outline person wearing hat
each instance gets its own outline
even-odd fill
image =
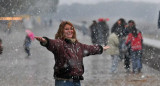
[[[98,39],[97,37],[98,43],[98,44],[103,45],[105,45],[103,46],[107,45],[107,42],[109,34],[109,27],[107,23],[104,18],[99,18],[98,21],[97,26],[98,30],[97,33]]]

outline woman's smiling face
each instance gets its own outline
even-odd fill
[[[66,24],[64,28],[64,37],[67,38],[72,38],[73,36],[74,29],[73,31],[74,28],[68,24]]]

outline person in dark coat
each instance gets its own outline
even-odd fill
[[[81,80],[83,80],[83,76],[82,76],[84,72],[83,57],[91,55],[100,54],[105,50],[109,48],[109,46],[105,46],[103,47],[99,45],[88,45],[81,43],[77,40],[76,35],[75,29],[73,25],[73,24],[68,21],[62,21],[57,32],[55,36],[55,39],[51,39],[46,37],[35,37],[39,42],[40,40],[40,44],[45,47],[54,54],[55,61],[54,70],[55,86],[81,86],[80,81]]]
[[[2,40],[0,38],[0,54],[4,53],[3,52]]]
[[[97,31],[98,31],[97,23],[94,19],[93,22],[91,26],[89,27],[90,29],[91,35],[91,39],[93,44],[97,44],[97,38],[98,40],[97,35],[98,35]]]
[[[30,51],[31,39],[27,34],[24,41],[24,49],[28,56],[32,55],[31,54]]]
[[[159,10],[159,14],[158,23],[158,29],[160,29],[160,12]]]
[[[125,41],[126,35],[127,37],[126,31],[127,33],[126,25],[126,21],[122,18],[120,18],[113,26],[111,29],[111,33],[115,32],[120,34],[118,36],[119,40],[119,44],[120,56],[121,59],[124,59],[126,51]]]
[[[109,27],[106,22],[103,18],[99,18],[98,21],[99,21],[98,24],[98,37],[97,41],[98,39],[98,44],[103,45],[107,45],[107,42],[109,34]]]

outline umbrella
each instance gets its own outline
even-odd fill
[[[25,31],[32,41],[33,39],[34,41],[34,33],[30,30],[28,29]]]

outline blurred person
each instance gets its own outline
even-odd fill
[[[34,40],[34,35],[31,31],[27,29],[26,32],[27,34],[24,41],[24,49],[28,56],[32,55],[31,54],[30,51],[30,48],[32,40]]]
[[[9,35],[11,33],[12,21],[10,21],[12,20],[8,21],[6,30],[4,31],[7,32]]]
[[[132,29],[131,33],[128,34],[128,37],[125,43],[126,45],[130,44],[131,46],[131,51],[130,51],[132,62],[132,69],[133,67],[132,71],[133,73],[137,72],[140,73],[142,68],[142,48],[143,40],[142,33],[138,30],[137,29],[135,25],[132,27]]]
[[[103,45],[107,45],[107,42],[109,34],[109,27],[106,22],[103,18],[99,18],[98,21],[98,37],[97,41],[98,39],[98,44]]]
[[[3,52],[2,40],[1,38],[0,40],[0,54],[4,53]]]
[[[127,49],[124,59],[124,63],[126,71],[126,72],[130,72],[130,63],[131,49],[131,44],[129,42],[127,45]],[[126,34],[127,36],[130,32],[131,34],[133,29],[131,28],[134,28],[136,26],[134,21],[133,20],[129,20],[128,22]]]
[[[159,14],[158,23],[158,29],[160,29],[160,12],[159,10]]]
[[[108,39],[108,46],[110,46],[110,49],[108,50],[107,51],[108,54],[111,55],[112,62],[111,69],[111,73],[116,73],[117,71],[118,64],[120,60],[119,53],[119,39],[118,38],[119,32],[115,31],[116,32],[112,32]]]
[[[46,37],[35,37],[39,42],[40,40],[40,44],[45,47],[54,54],[55,61],[54,70],[55,86],[81,86],[80,81],[81,80],[83,80],[83,76],[82,76],[84,72],[83,57],[91,55],[100,54],[104,51],[102,50],[106,50],[110,47],[108,46],[103,47],[99,45],[89,45],[83,44],[78,41],[76,37],[76,32],[74,27],[73,24],[68,21],[62,21],[57,32],[55,36],[55,39],[50,39]]]
[[[125,19],[121,18],[113,25],[113,27],[111,29],[111,33],[114,32],[115,32],[119,33],[118,37],[119,41],[120,45],[119,43],[120,56],[121,60],[124,59],[127,48],[125,44],[125,40],[127,35],[126,23]]]
[[[25,51],[29,57],[31,55],[30,50],[31,40],[29,36],[27,34],[24,41],[24,47]]]
[[[82,21],[82,26],[81,27],[83,35],[87,35],[88,31],[86,25],[86,21]]]
[[[91,39],[93,44],[97,44],[97,38],[98,40],[97,35],[98,35],[97,30],[98,30],[97,23],[94,19],[93,22],[89,28],[90,28],[91,35]]]

